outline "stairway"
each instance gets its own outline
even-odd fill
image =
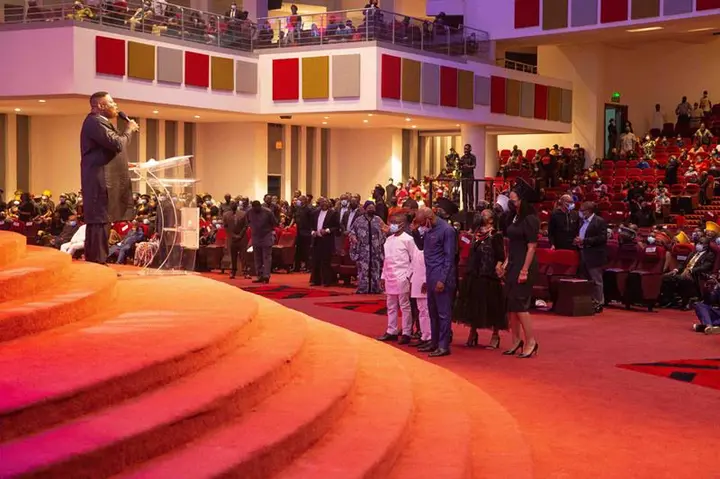
[[[705,222],[704,219],[706,212],[711,212],[718,218],[720,218],[720,198],[713,198],[708,205],[702,205],[695,209],[693,213],[694,214],[686,215],[687,227],[700,227],[704,229]]]
[[[532,477],[532,457],[515,421],[504,408],[478,388],[438,366],[233,287],[196,276],[118,276],[111,268],[71,261],[67,255],[56,251],[25,246],[25,238],[8,232],[0,235],[0,319],[0,477],[105,478],[204,478],[215,477],[307,479]]]

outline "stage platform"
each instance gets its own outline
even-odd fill
[[[404,478],[533,477],[533,457],[517,423],[507,410],[479,387],[441,367],[241,289],[196,275],[137,277],[124,267],[120,277],[114,268],[76,262],[58,251],[25,246],[25,238],[11,233],[0,233],[0,404],[0,477],[100,478],[104,477],[189,479],[211,477],[268,478]]]

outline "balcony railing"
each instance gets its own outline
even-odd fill
[[[448,26],[439,21],[434,22],[378,9],[366,9],[338,11],[310,15],[302,15],[262,18],[258,20],[257,43],[255,48],[283,48],[308,45],[328,45],[354,42],[375,41],[384,42],[422,51],[452,56],[474,57],[483,60],[487,60],[489,49],[489,38],[486,32],[462,26],[458,27]]]
[[[100,0],[96,5],[84,4],[80,1],[47,6],[30,5],[16,8],[6,6],[4,23],[15,24],[66,21],[93,23],[157,36],[177,38],[182,40],[248,52],[252,51],[310,45],[330,45],[354,42],[376,41],[443,55],[474,58],[483,61],[489,61],[489,40],[486,32],[463,26],[457,27],[448,26],[437,20],[433,22],[377,9],[346,10],[319,14],[263,18],[256,24],[242,17],[241,12],[234,16],[228,11],[224,16],[167,3],[147,1]]]
[[[515,70],[524,72],[528,73],[537,74],[537,65],[533,65],[515,61],[504,58],[495,60],[497,65],[507,69]]]
[[[81,2],[44,6],[35,6],[19,7],[15,10],[6,7],[5,23],[35,23],[42,22],[69,21],[93,23],[158,36],[175,38],[187,41],[248,52],[252,51],[255,32],[255,24],[245,19],[210,13],[166,3],[156,2],[118,1],[114,2],[106,1],[98,5],[85,5]]]

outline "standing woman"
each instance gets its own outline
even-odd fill
[[[502,234],[496,229],[496,219],[494,211],[486,208],[480,213],[481,224],[476,230],[465,275],[461,284],[455,314],[458,321],[471,327],[470,332],[466,345],[471,348],[478,344],[478,334],[477,329],[492,329],[492,336],[488,349],[498,349],[500,342],[499,331],[508,329],[503,289],[500,279],[503,274],[503,264],[505,260],[504,242]]]
[[[535,256],[540,224],[532,203],[536,195],[534,190],[523,179],[518,179],[515,187],[509,194],[509,205],[510,209],[506,234],[509,239],[509,253],[504,268],[506,276],[505,288],[506,296],[506,306],[509,318],[509,323],[514,339],[514,346],[509,350],[504,352],[505,355],[513,355],[521,350],[520,358],[528,358],[538,352],[538,344],[534,336],[529,310],[532,298],[532,288],[538,274],[538,266]]]
[[[387,227],[380,217],[376,216],[375,203],[367,201],[364,206],[365,214],[354,221],[350,230],[349,238],[351,243],[349,254],[351,259],[356,262],[358,283],[357,294],[381,294],[382,290],[380,282],[384,257],[384,245]]]

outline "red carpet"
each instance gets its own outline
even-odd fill
[[[629,364],[619,365],[619,367],[630,370],[653,375],[720,390],[720,359],[711,359],[699,360],[678,360],[639,364]]]
[[[370,300],[364,301],[360,300],[354,301],[345,301],[322,303],[314,303],[319,306],[361,313],[365,313],[385,316],[387,313],[386,301],[383,299],[379,299],[375,300]]]
[[[316,289],[270,284],[271,285],[253,286],[245,286],[241,289],[256,294],[269,299],[277,300],[312,298],[322,298],[338,296],[342,296],[342,293],[326,289]]]

